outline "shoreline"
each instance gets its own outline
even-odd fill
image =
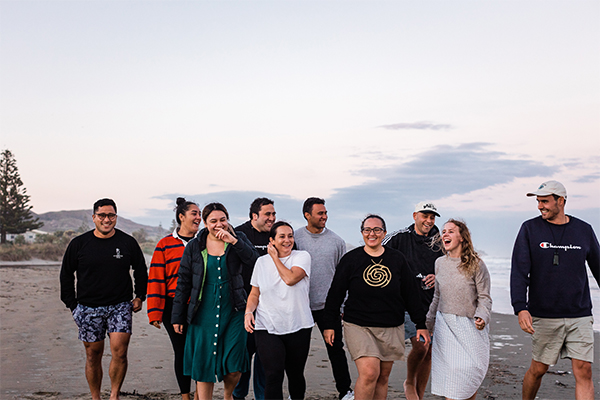
[[[2,322],[0,330],[0,399],[88,399],[89,393],[84,374],[84,349],[77,337],[77,329],[68,310],[59,300],[58,266],[39,265],[29,266],[8,266],[0,264],[0,318]],[[134,315],[133,332],[129,352],[129,369],[123,387],[122,399],[146,399],[169,400],[180,399],[172,367],[172,350],[164,328],[159,330],[149,325],[145,309]],[[490,365],[485,380],[480,388],[478,398],[497,399],[520,398],[522,378],[530,363],[531,339],[519,327],[515,316],[493,312],[490,328]],[[311,348],[305,372],[307,383],[306,399],[338,399],[324,343],[315,327],[312,334]],[[541,399],[557,399],[574,398],[574,381],[569,360],[559,360],[557,365],[550,367],[537,396]],[[405,399],[402,386],[406,374],[406,362],[395,362],[390,379],[388,399]],[[108,369],[109,351],[108,345],[103,359],[104,369],[103,392],[109,389]],[[354,363],[349,364],[352,380],[356,382],[357,373]],[[222,383],[216,383],[215,398],[222,396]],[[593,377],[600,378],[600,369],[593,363]],[[425,399],[441,399],[431,394],[428,386]],[[600,383],[596,382],[596,393],[600,399]],[[597,342],[600,333],[594,333]],[[598,345],[594,353],[597,360]]]

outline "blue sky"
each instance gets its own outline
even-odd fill
[[[0,147],[12,150],[36,212],[89,208],[98,197],[114,197],[122,215],[142,223],[170,225],[175,195],[184,195],[201,203],[218,200],[230,208],[234,224],[243,221],[254,196],[274,197],[279,217],[301,226],[301,202],[308,196],[325,197],[330,211],[330,226],[351,243],[359,244],[359,220],[369,212],[382,213],[391,231],[409,225],[414,204],[426,199],[437,203],[443,219],[454,217],[464,218],[472,229],[476,246],[491,254],[508,256],[521,221],[537,215],[535,200],[524,196],[548,178],[564,182],[569,194],[567,212],[600,226],[600,47],[599,1],[359,1],[145,1],[0,1]]]

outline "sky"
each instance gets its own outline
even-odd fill
[[[327,225],[351,244],[360,245],[360,221],[368,213],[381,213],[391,231],[410,225],[415,204],[423,200],[433,201],[440,211],[439,226],[449,218],[464,218],[472,231],[475,246],[489,255],[509,256],[521,222],[538,215],[535,199],[524,196],[549,178],[561,181],[568,190],[567,213],[582,218],[600,230],[600,2],[596,1],[166,1],[5,1],[0,1],[0,148],[12,150],[35,212],[87,209],[100,197],[114,197],[120,215],[144,224],[170,226],[176,197],[183,196],[201,204],[219,200],[229,208],[233,225],[246,221],[249,204],[256,196],[274,198],[277,215],[297,228],[305,224],[300,210],[305,197],[325,197],[330,217]]]

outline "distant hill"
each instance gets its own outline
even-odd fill
[[[76,231],[82,226],[87,227],[86,230],[90,230],[94,228],[94,224],[92,218],[93,211],[91,210],[82,210],[64,211],[50,212],[39,214],[32,213],[38,217],[40,221],[44,223],[40,230],[48,232],[54,232],[60,230],[65,231],[69,230]],[[151,226],[140,224],[126,218],[119,216],[117,220],[117,228],[129,234],[140,229],[144,229],[149,237],[159,238],[166,235],[166,230]]]

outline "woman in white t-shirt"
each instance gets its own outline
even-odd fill
[[[293,229],[290,224],[281,221],[274,223],[270,231],[270,242],[267,249],[269,253],[257,259],[251,279],[252,288],[247,303],[245,317],[245,327],[248,332],[255,332],[257,350],[264,368],[266,378],[265,399],[283,399],[282,387],[285,373],[288,379],[288,389],[291,399],[303,399],[306,388],[304,370],[309,351],[311,331],[314,324],[310,308],[309,295],[310,256],[308,252],[292,250],[294,243]]]

